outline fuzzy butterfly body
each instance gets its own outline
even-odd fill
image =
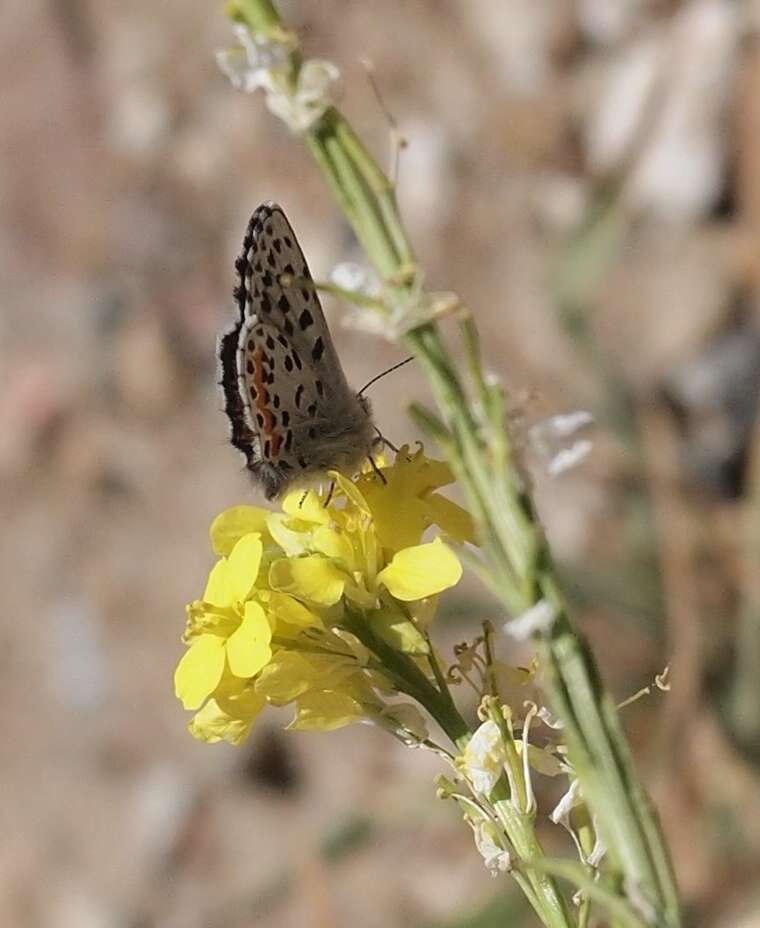
[[[375,432],[368,401],[350,389],[339,361],[306,261],[282,209],[274,203],[259,205],[248,224],[241,253],[235,263],[238,280],[234,293],[240,315],[233,328],[219,339],[219,355],[226,412],[230,420],[232,444],[244,454],[247,466],[270,500],[278,496],[292,484],[302,483],[331,469],[353,470],[371,453]]]

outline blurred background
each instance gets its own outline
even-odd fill
[[[271,713],[244,748],[195,743],[171,687],[187,602],[200,595],[211,560],[206,526],[222,507],[257,499],[231,446],[215,385],[214,337],[232,320],[233,263],[249,213],[265,198],[284,204],[317,277],[360,253],[303,147],[254,99],[234,92],[214,64],[213,51],[234,44],[220,3],[6,0],[0,11],[0,498],[2,505],[0,924],[22,928],[237,928],[265,926],[480,928],[534,924],[508,880],[491,880],[453,808],[434,799],[435,760],[363,725],[330,734],[282,733],[283,718]],[[491,367],[514,392],[518,430],[553,414],[583,407],[596,416],[593,453],[578,469],[550,480],[540,454],[533,464],[539,504],[577,616],[618,699],[627,698],[671,663],[672,691],[650,695],[624,711],[640,770],[661,812],[692,926],[760,926],[760,450],[756,420],[760,365],[760,7],[754,0],[373,0],[357,3],[322,0],[280,5],[311,55],[334,59],[345,75],[342,105],[383,163],[389,158],[389,132],[359,59],[372,60],[384,98],[410,143],[401,160],[400,201],[431,288],[456,290],[477,314]],[[341,306],[325,305],[350,381],[357,386],[402,356],[398,348],[340,325]],[[409,396],[425,395],[421,376],[410,366],[378,384],[373,393],[379,424],[397,443],[417,437],[400,412]],[[475,584],[448,598],[439,631],[449,645],[475,635],[480,619],[500,616]],[[556,830],[546,832],[549,847],[567,849]]]

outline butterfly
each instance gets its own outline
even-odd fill
[[[356,471],[363,459],[369,458],[377,438],[369,401],[350,389],[336,352],[306,261],[284,212],[276,203],[264,203],[253,212],[244,237],[242,251],[235,263],[238,280],[234,293],[240,316],[231,329],[219,338],[218,349],[225,410],[231,424],[231,442],[245,457],[247,467],[269,500],[278,497],[293,484],[302,483],[334,469],[344,472]]]

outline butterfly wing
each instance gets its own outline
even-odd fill
[[[242,252],[235,264],[239,279],[235,294],[241,316],[233,329],[219,340],[226,411],[232,424],[232,443],[245,454],[249,469],[262,481],[268,499],[279,494],[295,477],[349,464],[369,453],[373,430],[368,404],[351,391],[337,356],[309,270],[294,233],[280,207],[265,203],[254,212],[247,229]]]

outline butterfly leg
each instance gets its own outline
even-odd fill
[[[323,504],[323,508],[327,508],[331,502],[336,486],[335,480],[332,480],[330,486],[327,496]]]
[[[399,448],[386,438],[377,426],[374,426],[376,432],[379,440],[382,444],[391,449],[394,453],[399,454]]]
[[[387,485],[388,482],[385,476],[379,468],[371,455],[368,455],[368,459],[374,472],[380,479],[383,484]]]

